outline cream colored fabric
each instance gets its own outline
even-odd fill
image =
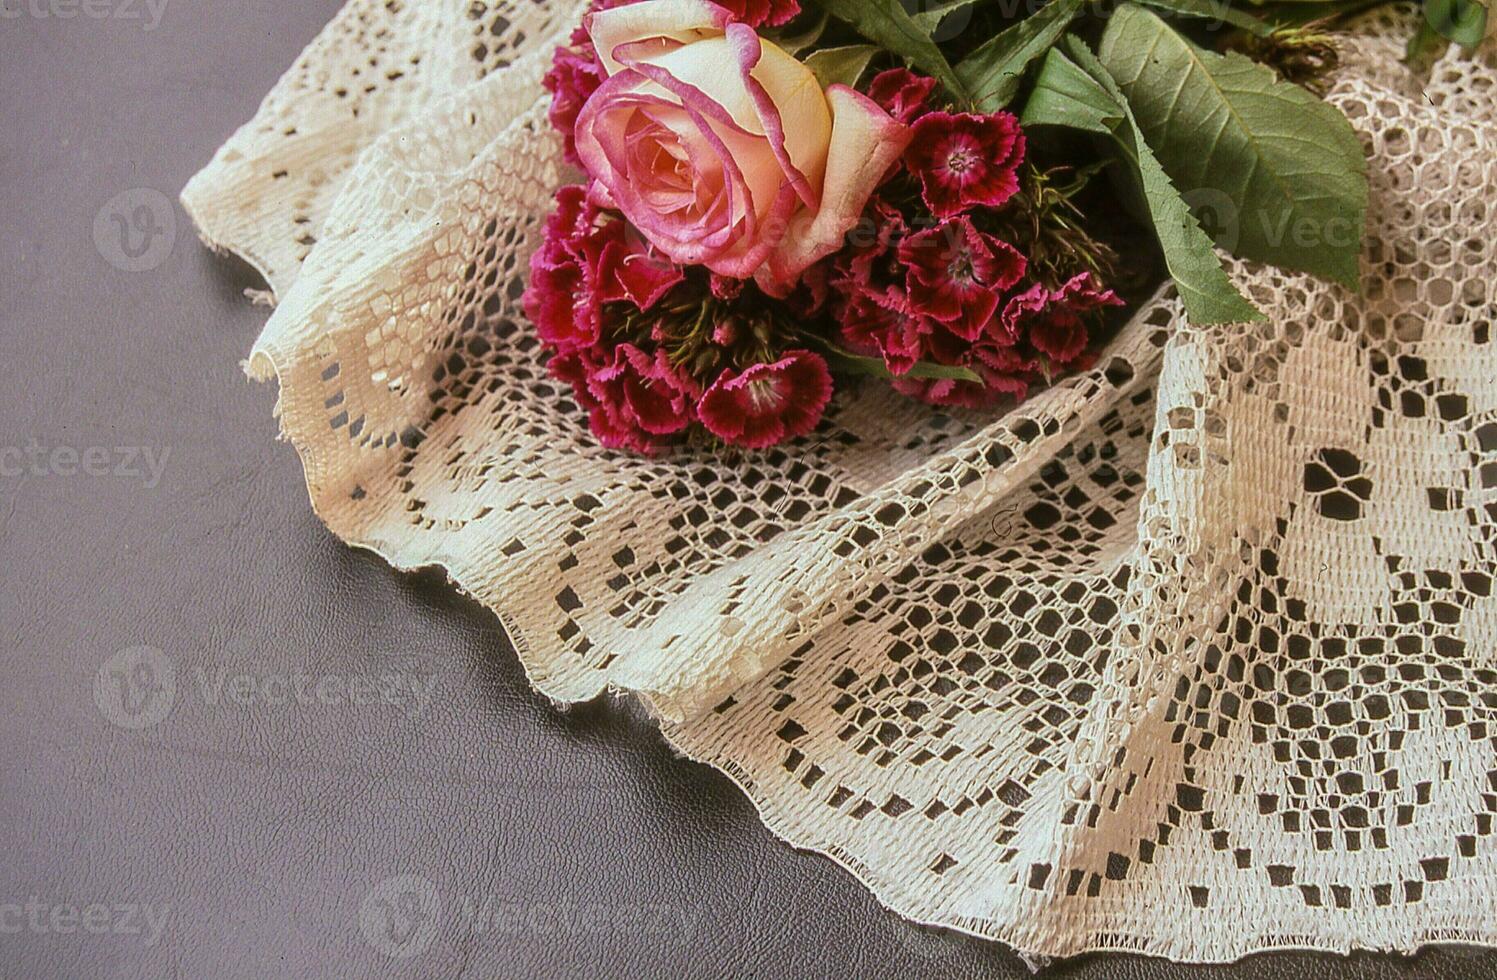
[[[788,842],[833,855],[898,912],[1051,956],[1109,947],[1208,961],[1279,947],[1411,949],[1429,941],[1497,942],[1497,595],[1497,346],[1497,124],[1493,54],[1445,59],[1425,84],[1398,63],[1408,24],[1374,18],[1348,46],[1330,98],[1350,116],[1371,155],[1372,214],[1363,294],[1243,263],[1230,270],[1272,320],[1249,328],[1190,328],[1168,291],[1139,312],[1090,372],[1059,383],[1004,417],[933,414],[872,385],[844,396],[813,439],[764,454],[641,459],[596,448],[520,315],[521,271],[562,170],[538,81],[579,7],[563,0],[353,0],[182,196],[210,245],[242,254],[264,272],[279,303],[248,361],[252,376],[279,379],[281,425],[302,458],[314,507],[335,533],[405,569],[436,565],[498,614],[537,688],[562,702],[614,689],[642,696],[675,746],[730,773]]]

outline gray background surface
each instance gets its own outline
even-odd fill
[[[241,297],[254,274],[203,249],[174,201],[181,186],[240,123],[336,8],[339,0],[207,2],[144,0],[88,0],[93,17],[69,0],[4,0],[0,27],[0,747],[0,975],[7,977],[522,976],[1026,976],[1022,963],[1000,946],[905,925],[833,863],[776,842],[725,777],[674,757],[651,727],[623,706],[602,703],[562,713],[531,692],[494,619],[432,577],[402,576],[336,542],[311,515],[294,451],[276,441],[272,387],[250,385],[238,369],[266,313]],[[1448,948],[1414,957],[1266,955],[1232,967],[1185,967],[1137,957],[1089,957],[1053,968],[1047,976],[1108,978],[1477,977],[1497,974],[1490,954]],[[126,243],[112,219],[148,209]]]

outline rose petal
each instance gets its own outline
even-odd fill
[[[584,25],[592,39],[607,75],[616,74],[623,66],[614,58],[613,51],[619,46],[648,39],[659,41],[661,49],[689,42],[724,30],[733,19],[732,12],[707,0],[644,0],[607,10],[594,11],[584,18]]]
[[[833,85],[827,92],[833,123],[820,209],[807,209],[796,217],[793,230],[770,256],[768,262],[756,277],[761,288],[772,296],[783,297],[793,287],[798,276],[813,263],[841,248],[847,232],[857,223],[868,200],[891,165],[902,155],[910,139],[910,129],[896,121],[872,100],[844,85]]]
[[[786,178],[790,180],[802,202],[810,208],[818,208],[832,124],[831,111],[813,73],[772,43],[762,41],[752,29],[741,23],[728,26],[726,37],[736,56],[742,82],[752,101],[763,132]]]

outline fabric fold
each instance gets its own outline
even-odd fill
[[[1448,55],[1421,84],[1397,62],[1407,11],[1364,20],[1331,91],[1373,156],[1374,206],[1362,294],[1234,262],[1229,271],[1271,320],[1256,328],[1192,330],[1168,290],[1141,308],[1089,371],[1059,382],[1005,416],[935,412],[871,386],[842,395],[812,437],[769,452],[644,458],[601,450],[543,359],[519,300],[530,250],[565,168],[539,78],[583,12],[577,1],[394,4],[353,0],[182,196],[207,241],[261,268],[280,303],[249,360],[254,377],[279,379],[281,428],[301,456],[314,509],[338,536],[405,569],[438,566],[499,616],[537,690],[566,703],[620,690],[642,696],[675,746],[729,774],[787,841],[833,856],[904,916],[1008,942],[1032,957],[1117,948],[1208,961],[1279,947],[1412,949],[1428,941],[1497,942],[1497,859],[1490,817],[1497,644],[1497,369],[1490,332],[1497,306],[1494,54],[1489,42],[1470,63]]]

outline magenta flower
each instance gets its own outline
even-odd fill
[[[671,366],[662,350],[652,356],[630,344],[621,344],[609,352],[596,348],[567,351],[554,356],[547,367],[553,376],[572,385],[579,406],[588,411],[591,429],[604,447],[625,449],[653,455],[668,447],[673,437],[686,429],[695,419],[694,406],[699,390],[689,377]]]
[[[530,259],[531,278],[522,303],[543,342],[563,350],[590,346],[598,341],[602,328],[601,305],[584,285],[584,272],[579,245],[594,229],[599,212],[587,202],[581,187],[561,187],[556,196],[556,207],[546,220],[543,243]]]
[[[741,294],[744,288],[745,280],[731,278],[713,273],[709,273],[709,288],[713,297],[726,302],[736,300]]]
[[[563,139],[564,158],[573,165],[580,167],[582,163],[576,149],[575,129],[577,120],[585,103],[602,84],[606,73],[590,42],[584,49],[574,37],[577,47],[559,46],[554,53],[552,67],[542,79],[543,85],[553,98],[547,117]],[[586,42],[586,34],[583,30],[581,41]]]
[[[698,416],[705,427],[727,443],[749,449],[763,449],[806,434],[817,426],[832,395],[833,383],[825,362],[820,356],[805,350],[792,350],[772,364],[754,364],[740,374],[726,369],[703,395],[697,409]]]
[[[678,434],[690,424],[694,416],[693,408],[698,392],[688,376],[672,367],[663,351],[656,351],[653,357],[627,342],[613,349],[613,362],[593,373],[588,380],[590,391],[620,426],[636,427],[646,433],[656,436]]]
[[[907,125],[912,123],[927,111],[929,97],[938,84],[934,78],[917,74],[905,68],[894,68],[882,72],[873,78],[868,89],[868,95],[896,120]]]
[[[684,271],[661,256],[646,243],[633,234],[624,221],[615,219],[606,221],[601,229],[587,242],[582,256],[585,261],[583,268],[591,286],[600,302],[628,302],[642,311],[649,310],[685,278]]]
[[[848,246],[836,257],[834,283],[846,295],[903,293],[907,272],[898,255],[899,245],[909,233],[903,214],[877,197],[848,235]]]
[[[1001,293],[1022,279],[1027,265],[1025,258],[1009,244],[978,230],[964,215],[903,240],[897,255],[908,269],[907,286],[910,303],[915,310],[947,324],[951,331],[968,340],[976,339],[997,310]]]
[[[928,338],[938,326],[935,322],[912,311],[899,293],[867,293],[850,298],[844,305],[840,319],[842,341],[856,353],[882,357],[890,372],[897,376],[909,372],[924,355]]]
[[[1003,329],[1012,342],[1027,340],[1033,348],[1047,356],[1051,364],[1062,366],[1073,364],[1083,353],[1090,338],[1084,316],[1107,306],[1124,305],[1112,290],[1100,288],[1089,273],[1080,273],[1055,291],[1036,285],[1011,299],[1003,311],[1002,319]]]
[[[784,299],[785,306],[796,316],[809,319],[819,315],[826,306],[830,297],[830,282],[832,263],[829,257],[809,267],[801,274],[799,283]]]
[[[603,304],[625,302],[647,311],[685,278],[683,270],[667,261],[641,239],[630,234],[625,222],[595,205],[579,185],[561,187],[556,196],[556,208],[547,219],[543,244],[530,258],[531,279],[522,301],[543,342],[562,351],[598,344],[603,332]]]
[[[589,347],[600,339],[602,328],[602,314],[600,305],[591,302],[584,288],[581,268],[557,246],[548,244],[533,254],[530,261],[531,278],[523,298],[524,311],[534,324],[543,343],[561,350]]]
[[[730,11],[736,20],[756,28],[763,26],[770,27],[782,26],[801,12],[801,5],[798,0],[714,0],[718,5]]]
[[[1018,168],[1024,159],[1025,141],[1017,119],[1010,113],[1000,112],[987,115],[955,114],[939,111],[927,114],[914,123],[912,140],[904,158],[907,166],[921,182],[924,200],[936,217],[949,218],[975,205],[999,207],[1018,190]]]
[[[933,405],[944,407],[985,408],[1011,397],[1021,401],[1027,394],[1029,379],[1035,377],[1037,366],[1033,360],[1021,356],[1011,347],[995,321],[990,321],[989,328],[975,342],[959,337],[937,324],[924,345],[923,359],[934,364],[965,367],[977,374],[982,382],[950,378],[895,378],[892,386],[901,393]]]

